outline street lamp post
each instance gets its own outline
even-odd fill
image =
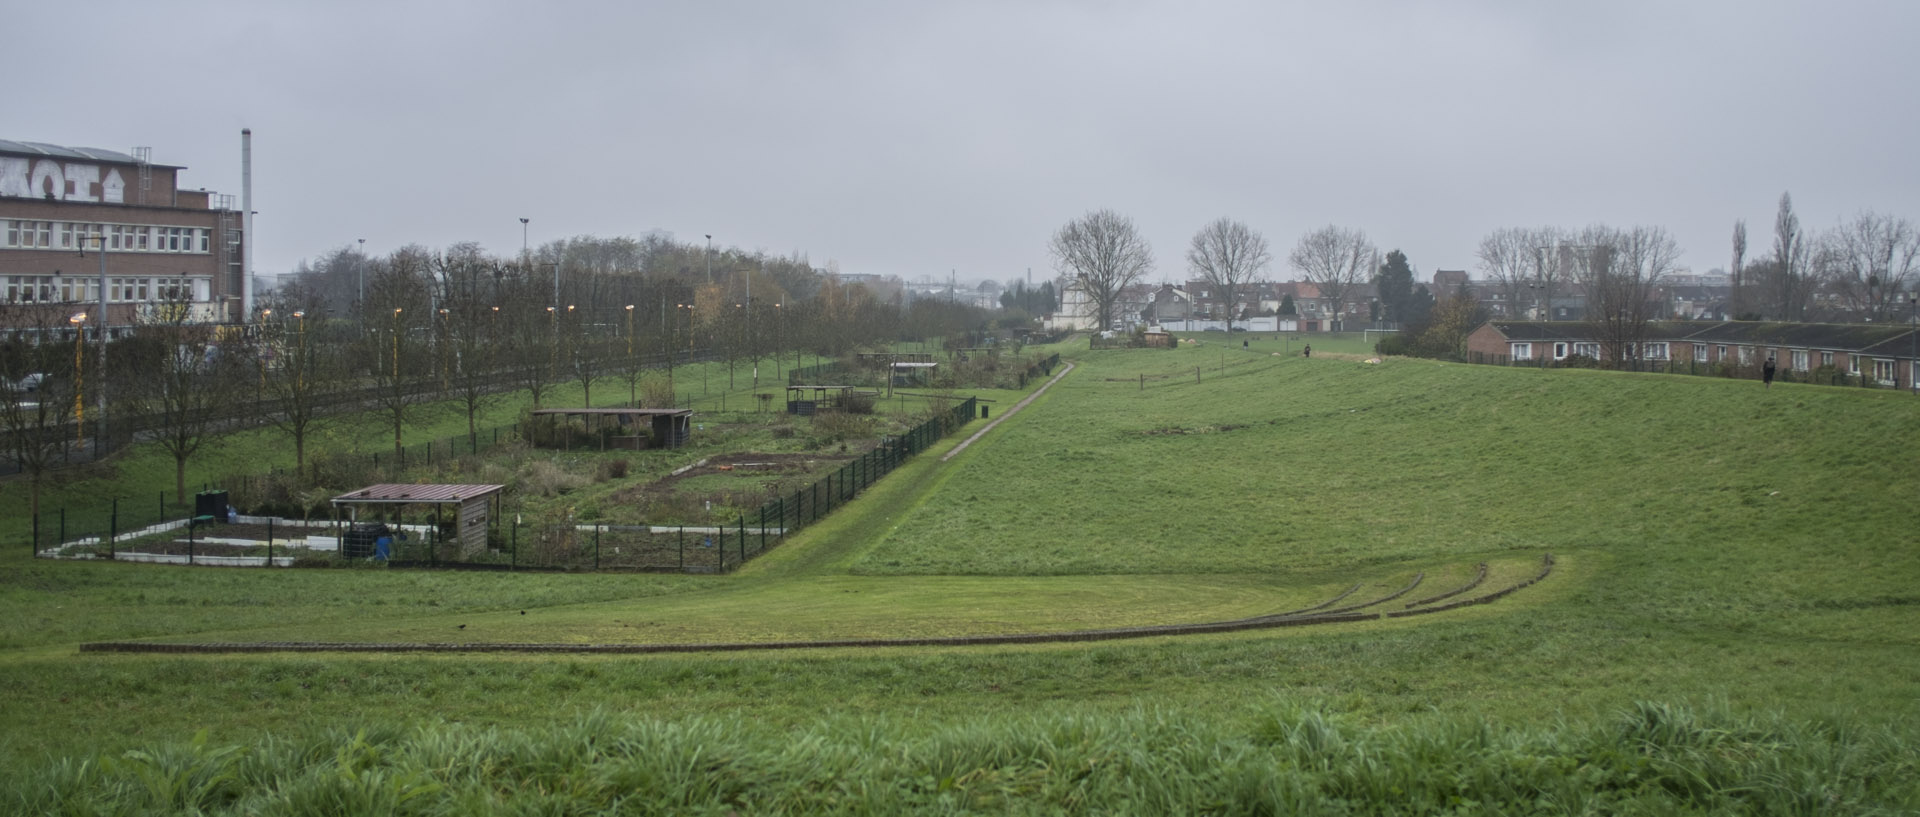
[[[70,316],[69,321],[75,331],[75,389],[74,404],[75,426],[75,446],[76,450],[84,447],[84,371],[83,352],[84,324],[88,317],[87,313],[81,312]]]
[[[441,308],[437,311],[441,319],[441,329],[442,387],[444,392],[449,386],[449,351],[450,339],[449,312],[448,308]]]
[[[523,262],[530,258],[529,254],[528,235],[528,226],[530,219],[523,217],[518,219],[523,226]]]
[[[358,258],[357,295],[356,306],[364,303],[364,276],[366,265],[365,245],[366,239],[359,237],[358,242],[359,247]]]
[[[706,250],[706,260],[707,274],[709,285],[713,283],[711,256],[711,244],[712,234],[704,234],[707,241]]]
[[[398,354],[400,334],[398,330],[398,320],[404,308],[394,308],[392,315],[392,376],[397,384],[399,375],[399,358]]]
[[[96,369],[99,382],[96,386],[96,440],[105,440],[105,434],[107,367],[108,313],[108,281],[106,275],[106,261],[107,249],[106,236],[102,233],[90,233],[86,238],[97,242],[99,259],[98,302],[98,312],[96,316],[96,342],[97,346]]]
[[[306,372],[308,360],[305,341],[304,322],[305,312],[297,310],[291,314],[298,319],[298,359],[296,364],[298,368],[296,382],[296,390],[304,392],[304,376]]]
[[[261,338],[263,346],[260,352],[255,355],[259,376],[256,393],[256,404],[258,408],[265,386],[265,376],[268,363],[268,358],[264,356],[272,354],[271,344],[268,342],[267,323],[273,312],[272,308],[263,308],[261,312],[260,322]]]
[[[633,348],[633,320],[635,305],[629,304],[624,307],[627,317],[627,350],[630,391],[630,406],[637,404],[637,379],[634,375]]]
[[[546,309],[550,317],[550,356],[548,377],[552,378],[557,367],[557,359],[558,343],[557,308],[549,305]]]
[[[591,407],[591,379],[587,370],[583,367],[578,348],[583,338],[580,333],[581,327],[574,314],[576,305],[569,304],[566,309],[569,325],[569,364],[573,374],[581,380],[583,387],[583,403],[585,407]]]

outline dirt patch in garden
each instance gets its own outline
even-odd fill
[[[674,493],[680,483],[692,478],[724,474],[747,476],[774,475],[782,481],[810,482],[854,459],[852,455],[805,453],[772,453],[738,452],[707,457],[702,464],[652,482],[624,489],[612,495],[613,503],[634,503],[655,500]]]

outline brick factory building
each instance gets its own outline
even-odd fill
[[[243,218],[234,196],[179,188],[180,167],[153,163],[148,148],[135,148],[133,153],[0,140],[0,328],[63,325],[71,312],[98,313],[103,245],[110,334],[116,337],[133,324],[158,317],[204,323],[239,322],[243,281]]]

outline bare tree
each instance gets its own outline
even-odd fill
[[[436,259],[440,289],[438,313],[444,377],[448,378],[448,390],[464,411],[468,420],[470,449],[477,447],[477,416],[500,397],[496,381],[502,374],[503,351],[510,336],[500,308],[502,281],[517,268],[479,254],[477,246],[455,246]]]
[[[1747,237],[1744,219],[1739,219],[1735,223],[1732,238],[1732,256],[1730,268],[1730,298],[1729,311],[1737,321],[1743,313],[1743,289],[1744,261],[1747,248]]]
[[[221,343],[214,326],[192,323],[184,296],[180,302],[151,310],[130,339],[115,345],[129,347],[129,353],[115,355],[114,365],[124,367],[125,376],[115,380],[129,385],[121,391],[129,415],[145,415],[152,439],[175,459],[176,501],[185,503],[185,467],[189,458],[216,441],[216,417],[235,392],[245,388],[253,376],[245,342]]]
[[[1554,291],[1564,288],[1568,273],[1560,247],[1567,242],[1560,227],[1544,226],[1536,228],[1500,228],[1483,238],[1476,252],[1480,268],[1497,286],[1508,303],[1521,304],[1530,293],[1544,315],[1550,315]]]
[[[432,372],[429,311],[432,255],[420,247],[409,247],[395,252],[369,284],[361,351],[375,389],[375,401],[388,415],[393,429],[396,458],[402,456],[405,426],[413,406],[429,398],[423,386]]]
[[[1268,243],[1261,234],[1243,223],[1223,217],[1208,224],[1195,234],[1186,255],[1191,271],[1211,286],[1226,305],[1227,328],[1231,330],[1241,289],[1263,271],[1271,261]]]
[[[1793,208],[1790,193],[1782,192],[1776,216],[1773,251],[1778,270],[1774,296],[1777,300],[1777,313],[1780,319],[1790,321],[1803,320],[1812,291],[1808,281],[1809,253],[1810,249]]]
[[[4,439],[5,453],[29,479],[30,513],[38,517],[42,487],[47,474],[64,464],[78,431],[81,392],[85,385],[82,340],[62,339],[77,332],[69,318],[83,309],[76,303],[28,303],[3,306],[6,325],[12,327],[0,342],[0,439]]]
[[[1903,301],[1903,292],[1910,293],[1920,286],[1920,232],[1907,220],[1870,212],[1865,212],[1833,229],[1822,241],[1822,251],[1815,254],[1827,261],[1832,273],[1829,283],[1853,318],[1883,322],[1894,318]]]
[[[326,411],[327,399],[342,383],[337,356],[330,353],[331,340],[320,294],[304,287],[288,289],[265,300],[267,306],[256,332],[249,339],[253,348],[247,354],[257,369],[259,388],[265,400],[264,420],[291,438],[296,450],[296,475],[304,472],[306,442],[332,418]]]
[[[1130,219],[1111,210],[1101,208],[1063,226],[1052,237],[1050,248],[1057,270],[1075,277],[1093,304],[1097,323],[1096,332],[1112,327],[1123,290],[1143,278],[1153,267],[1151,247]]]
[[[1368,280],[1375,265],[1376,249],[1363,232],[1330,225],[1303,235],[1289,257],[1290,265],[1318,287],[1321,297],[1330,301],[1333,317],[1333,329],[1338,332],[1346,297],[1350,289]]]
[[[1663,306],[1659,298],[1660,287],[1672,272],[1681,253],[1678,245],[1663,228],[1638,226],[1623,230],[1597,225],[1581,232],[1578,251],[1572,252],[1576,276],[1587,292],[1589,318],[1599,324],[1604,353],[1614,364],[1639,353],[1645,338],[1647,324],[1660,316]]]

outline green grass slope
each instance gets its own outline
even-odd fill
[[[931,452],[736,575],[723,577],[500,575],[382,571],[237,571],[0,560],[0,808],[269,813],[347,808],[476,812],[526,810],[791,811],[1344,812],[1609,811],[1798,813],[1920,809],[1912,747],[1920,711],[1920,576],[1910,518],[1920,491],[1920,402],[1905,394],[1687,378],[1286,356],[1214,345],[1167,352],[1082,352],[1078,371],[950,463]],[[74,652],[77,641],[106,638],[687,641],[1015,632],[1252,615],[1321,600],[1358,582],[1376,593],[1425,570],[1435,591],[1458,584],[1476,561],[1493,564],[1493,587],[1529,575],[1544,551],[1560,558],[1552,578],[1498,603],[1442,615],[1335,627],[1085,644],[642,656],[121,656]],[[822,772],[800,759],[836,757]]]

